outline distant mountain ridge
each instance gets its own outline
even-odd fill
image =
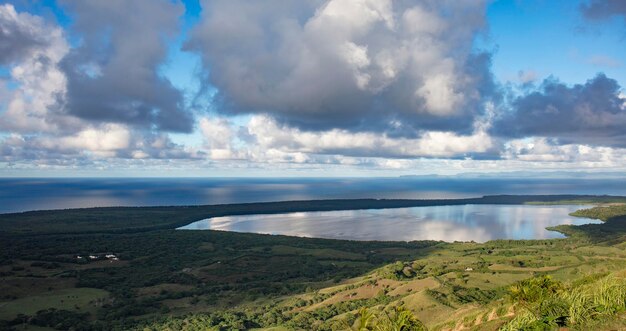
[[[399,177],[404,178],[447,178],[454,179],[477,178],[493,179],[506,178],[529,178],[572,179],[586,178],[591,179],[626,178],[626,172],[597,172],[575,171],[568,171],[566,172],[560,171],[538,172],[526,171],[512,171],[508,172],[493,172],[489,173],[477,172],[473,172],[461,173],[453,175],[430,174],[420,175],[403,175]]]

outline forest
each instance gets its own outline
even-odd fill
[[[318,330],[434,330],[472,329],[481,330],[551,330],[559,327],[607,329],[625,327],[626,211],[623,198],[603,196],[494,196],[475,199],[449,200],[338,200],[181,207],[101,208],[32,212],[0,215],[0,329],[14,330],[196,330],[295,329]],[[569,235],[566,239],[540,240],[497,240],[484,243],[464,242],[360,242],[212,231],[178,231],[174,228],[206,217],[243,214],[363,208],[383,208],[466,203],[507,204],[594,203],[598,207],[574,212],[574,216],[602,219],[604,223],[579,226],[558,226],[553,229]]]

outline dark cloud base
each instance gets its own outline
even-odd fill
[[[626,1],[620,0],[591,0],[587,3],[583,3],[580,7],[581,12],[585,18],[593,20],[601,20],[609,18],[615,16],[621,16],[626,20]]]
[[[123,123],[142,128],[164,131],[191,132],[193,125],[192,115],[185,109],[182,93],[158,73],[159,67],[165,60],[167,51],[167,42],[178,33],[178,20],[185,10],[182,4],[165,0],[135,0],[130,2],[117,0],[97,1],[63,1],[65,8],[75,20],[71,32],[81,38],[82,42],[63,60],[62,67],[68,80],[67,93],[60,105],[67,113],[89,121]]]
[[[570,87],[563,83],[551,78],[544,81],[539,90],[513,99],[510,111],[502,113],[495,121],[491,133],[501,137],[511,138],[542,137],[553,138],[561,144],[582,144],[621,147],[626,147],[626,109],[624,104],[626,100],[620,96],[621,87],[616,80],[608,78],[602,73],[583,84],[578,84]]]
[[[304,130],[319,131],[339,128],[357,132],[382,132],[395,137],[416,137],[424,130],[452,131],[466,135],[473,130],[474,120],[484,113],[485,103],[499,97],[491,72],[491,57],[489,53],[473,53],[472,39],[485,29],[484,4],[470,5],[454,2],[410,1],[392,2],[387,9],[385,0],[376,5],[360,4],[381,16],[361,18],[358,3],[350,3],[351,11],[341,12],[338,5],[342,1],[302,1],[285,6],[282,1],[255,2],[235,0],[204,1],[201,22],[193,31],[184,48],[201,54],[211,84],[219,90],[215,102],[219,111],[225,114],[268,114],[281,123]],[[340,19],[323,15],[331,6]],[[394,26],[383,16],[390,7]],[[386,71],[395,71],[392,78],[385,77]],[[448,103],[453,104],[450,110],[446,109]],[[451,19],[444,24],[440,20]]]

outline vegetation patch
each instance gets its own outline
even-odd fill
[[[176,231],[172,227],[207,216],[239,213],[344,208],[348,206],[347,201],[313,202],[235,205],[219,207],[107,208],[0,215],[0,291],[0,329],[43,328],[67,329],[68,324],[78,330],[240,330],[264,328],[278,330],[343,330],[360,328],[359,320],[367,314],[373,315],[367,330],[402,319],[395,316],[404,315],[430,330],[495,330],[499,328],[565,326],[570,328],[602,330],[621,325],[625,313],[614,293],[621,293],[626,272],[626,212],[621,205],[615,204],[583,212],[588,217],[607,218],[603,224],[556,227],[569,238],[550,240],[497,240],[484,243],[402,242],[361,242],[209,231]],[[563,196],[529,197],[498,196],[481,199],[455,201],[454,203],[522,203],[530,201],[554,202],[564,200]],[[420,200],[383,201],[357,200],[357,207],[418,205],[427,203]],[[53,227],[30,227],[48,221],[59,222]],[[511,286],[520,288],[523,295],[512,294]],[[602,197],[592,201],[600,203],[616,198]],[[102,256],[114,254],[119,260],[111,261]],[[77,258],[92,255],[97,259]],[[66,232],[58,232],[63,225]]]
[[[48,292],[43,294],[25,297],[8,302],[0,302],[0,319],[9,320],[16,318],[19,314],[28,315],[33,315],[41,310],[52,309],[72,311],[92,311],[106,303],[109,296],[108,292],[99,289],[83,288],[74,288]]]

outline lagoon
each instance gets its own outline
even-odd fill
[[[379,209],[292,213],[217,217],[198,221],[179,228],[183,230],[216,230],[293,236],[366,241],[370,240],[385,241],[439,240],[448,242],[459,241],[469,241],[482,242],[498,239],[544,239],[563,238],[562,233],[546,230],[547,227],[563,224],[579,225],[593,223],[600,223],[600,221],[573,217],[568,215],[573,211],[591,206],[567,205],[548,206],[526,205],[455,205],[388,209]]]

